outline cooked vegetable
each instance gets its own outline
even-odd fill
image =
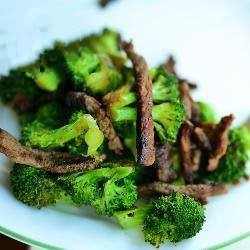
[[[217,115],[214,109],[210,104],[203,102],[197,102],[198,105],[200,110],[200,118],[202,122],[217,122],[218,118],[217,119]]]
[[[55,129],[51,129],[44,125],[43,123],[36,120],[29,124],[23,127],[22,132],[22,142],[25,146],[32,147],[49,150],[59,148],[63,148],[68,143],[69,151],[74,153],[83,154],[87,146],[86,155],[91,155],[95,154],[97,150],[101,145],[103,143],[104,137],[103,133],[101,132],[92,116],[88,114],[83,114],[82,112],[78,112],[73,114],[68,124],[62,127]]]
[[[153,79],[153,101],[158,104],[153,105],[152,112],[154,123],[155,128],[160,138],[164,143],[175,142],[176,140],[179,129],[184,119],[184,107],[179,97],[178,86],[176,79],[172,76],[167,75],[163,70],[159,69],[155,69],[152,71]],[[123,86],[119,89],[115,91],[110,93],[103,98],[108,108],[111,117],[114,122],[129,121],[136,121],[137,114],[136,109],[134,105],[137,99],[135,93],[131,89],[131,83]]]
[[[198,86],[179,76],[172,56],[161,66],[149,70],[145,59],[134,51],[132,42],[122,44],[119,33],[105,28],[100,34],[94,34],[69,42],[56,41],[53,47],[43,50],[34,62],[11,70],[7,76],[0,76],[0,99],[17,112],[21,127],[21,135],[20,142],[6,131],[0,128],[0,151],[15,163],[10,175],[10,182],[13,194],[17,199],[30,206],[41,208],[60,202],[77,206],[86,205],[94,208],[98,215],[114,216],[123,228],[141,226],[146,241],[158,247],[165,242],[177,242],[195,236],[201,229],[205,219],[203,204],[207,204],[209,196],[225,194],[229,190],[226,184],[236,184],[243,177],[247,178],[249,173],[247,168],[250,158],[250,137],[249,122],[237,128],[230,128],[234,119],[233,115],[224,116],[218,121],[215,111],[208,103],[194,101],[191,90]]]
[[[59,178],[61,182],[65,185],[65,188],[71,196],[73,201],[77,204],[82,205],[82,204],[87,205],[93,206],[98,214],[106,215],[111,216],[116,211],[127,209],[133,206],[137,199],[137,195],[136,186],[134,185],[132,180],[128,177],[133,171],[132,167],[127,167],[123,167],[107,168],[102,168],[97,170],[80,173],[76,173],[68,176],[63,176]]]
[[[207,178],[212,181],[230,183],[234,182],[247,175],[246,170],[247,164],[250,159],[250,134],[249,130],[245,127],[241,127],[230,130],[229,135],[229,144],[226,155],[223,156],[220,161],[217,169],[213,173],[206,174],[205,178]]]
[[[39,169],[32,167],[19,164],[15,164],[10,174],[10,178],[12,190],[14,195],[17,199],[30,206],[33,206],[39,208],[49,206],[55,204],[56,202],[73,203],[62,187],[56,182],[56,175],[50,173],[42,169]]]
[[[150,204],[126,211],[116,212],[115,217],[120,225],[124,228],[139,226],[143,226],[143,230],[145,241],[150,243],[158,247],[166,241],[177,242],[195,236],[200,231],[205,220],[204,207],[193,199],[178,192],[167,196],[163,196],[157,199]]]

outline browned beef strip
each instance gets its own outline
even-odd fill
[[[191,136],[193,128],[193,125],[189,122],[187,121],[186,120],[182,126],[180,134],[180,151],[182,160],[183,172],[184,178],[186,183],[192,183],[192,171],[193,167],[192,160],[192,145]]]
[[[98,168],[100,162],[95,159],[91,157],[87,157],[77,156],[69,153],[63,152],[47,152],[40,150],[28,148],[23,146],[11,135],[6,131],[0,128],[0,153],[4,154],[14,162],[31,166],[38,168],[41,168],[47,171],[54,173],[68,173]]]
[[[161,66],[167,71],[167,73],[172,75],[176,75],[176,71],[175,66],[176,66],[176,62],[173,56],[171,54],[167,59],[165,63]]]
[[[209,156],[207,168],[207,171],[214,171],[218,166],[219,161],[223,155],[227,154],[226,153],[229,140],[228,139],[228,132],[231,125],[234,119],[234,117],[231,113],[231,115],[223,117],[219,123],[216,127],[214,131],[213,136],[211,139],[212,145],[212,150]]]
[[[195,103],[190,93],[190,88],[188,84],[184,81],[182,80],[180,81],[179,82],[179,89],[183,103],[184,103],[186,118],[187,120],[191,120],[193,122],[197,122],[200,120],[199,117],[199,111],[200,113],[199,107],[196,102]]]
[[[157,167],[157,172],[156,170],[158,180],[164,182],[169,182],[177,177],[177,175],[172,167],[172,157],[171,146],[168,144],[167,144],[160,146],[156,147],[156,155],[155,164]]]
[[[212,149],[210,141],[204,130],[200,127],[195,127],[193,131],[193,134],[194,138],[196,141],[199,147],[200,148],[206,150],[208,152],[210,152]]]
[[[44,103],[49,101],[62,99],[63,95],[61,88],[60,90],[50,93],[44,93],[39,96],[38,96],[36,100],[30,101],[26,95],[22,93],[17,93],[10,103],[7,104],[18,113],[21,113],[27,110],[31,110],[34,109],[40,105]]]
[[[221,183],[217,184],[212,184],[208,185],[206,184],[202,184],[178,185],[174,185],[162,182],[155,182],[141,186],[138,187],[138,191],[139,195],[145,196],[160,195],[167,195],[173,192],[173,191],[178,192],[180,192],[186,195],[193,197],[198,200],[203,199],[209,196],[211,196],[223,194],[227,192],[227,189],[225,185]]]
[[[138,97],[137,108],[137,140],[137,162],[146,167],[150,166],[154,163],[155,159],[154,134],[154,128],[152,116],[152,107],[153,103],[152,98],[152,80],[149,74],[147,63],[143,57],[138,55],[134,50],[133,45],[130,41],[130,43],[124,42],[123,44],[123,48],[128,56],[132,62],[134,67],[136,83],[136,92]]]
[[[103,108],[102,109],[102,104],[94,98],[85,94],[84,92],[69,92],[66,99],[67,104],[71,106],[77,106],[86,110],[96,119],[98,124],[104,135],[108,140],[108,145],[109,149],[113,151],[117,154],[122,154],[124,149],[121,141],[115,130],[115,129],[110,119]]]
[[[201,160],[202,152],[199,148],[196,147],[192,149],[192,172],[198,171],[199,169],[200,164]]]

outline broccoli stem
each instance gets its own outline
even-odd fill
[[[145,219],[152,207],[151,203],[147,205],[141,206],[141,207],[124,211],[120,211],[115,213],[114,216],[116,219],[119,225],[123,228],[129,228],[138,226],[142,225]]]

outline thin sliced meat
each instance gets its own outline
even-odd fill
[[[146,167],[150,166],[154,163],[155,159],[154,127],[153,123],[152,114],[152,107],[153,103],[152,98],[152,82],[145,59],[141,56],[134,52],[133,44],[125,42],[123,44],[123,48],[130,59],[134,67],[136,83],[136,90],[138,98],[137,107],[137,143],[137,162]]]
[[[141,186],[138,187],[138,191],[139,195],[145,196],[160,195],[167,195],[173,192],[173,191],[178,192],[180,192],[184,194],[192,197],[198,200],[203,200],[207,197],[209,196],[213,196],[223,194],[227,192],[227,189],[225,185],[221,183],[217,184],[212,184],[208,185],[206,184],[202,184],[178,185],[174,185],[162,182],[155,182]]]
[[[60,88],[58,91],[50,93],[46,93],[39,95],[35,101],[30,101],[27,96],[23,93],[17,93],[10,103],[7,104],[18,113],[21,113],[25,111],[34,109],[44,103],[50,101],[55,100],[62,99],[63,95],[62,91]]]
[[[199,147],[200,148],[208,152],[209,152],[213,149],[212,148],[210,141],[208,137],[203,129],[199,127],[195,127],[193,131],[193,135]]]
[[[176,76],[176,77],[180,83],[182,82],[186,82],[191,90],[192,90],[197,88],[197,84],[193,83],[179,77],[176,72],[176,62],[173,56],[174,55],[170,55],[167,59],[165,63],[161,65],[166,71],[169,74]]]
[[[4,154],[14,162],[40,168],[53,173],[68,173],[94,169],[98,168],[100,163],[95,158],[78,156],[69,153],[63,152],[47,152],[40,150],[28,148],[23,146],[11,135],[6,131],[0,128],[0,153]]]
[[[176,62],[173,56],[174,55],[170,55],[167,59],[165,63],[161,66],[167,71],[167,73],[172,75],[176,75],[176,71],[175,66],[176,66]]]
[[[167,145],[164,145],[156,147],[156,155],[155,164],[157,167],[157,172],[156,170],[158,180],[164,182],[169,182],[177,177],[177,175],[172,167],[172,156],[171,147],[169,144],[165,144]]]
[[[202,152],[199,148],[196,147],[192,149],[192,172],[198,171],[199,169],[200,164],[201,160]]]
[[[195,103],[190,93],[190,88],[186,81],[180,80],[179,81],[179,89],[183,103],[184,103],[186,118],[188,120],[192,120],[190,121],[198,123],[200,119],[199,116],[200,111],[199,107],[196,102]]]
[[[111,121],[105,111],[102,107],[102,104],[94,98],[85,94],[84,92],[69,92],[66,99],[67,104],[71,106],[76,106],[86,110],[96,119],[98,124],[104,135],[108,140],[108,146],[110,150],[115,152],[117,154],[122,154],[124,149],[121,141],[115,130],[115,129]]]
[[[223,155],[227,154],[226,153],[229,141],[228,138],[228,132],[231,125],[234,119],[234,117],[231,113],[231,115],[223,117],[219,123],[216,127],[213,136],[213,138],[211,138],[212,144],[212,149],[213,149],[209,156],[207,168],[207,171],[214,171],[218,166],[219,161]]]
[[[193,125],[189,122],[187,121],[186,120],[182,126],[180,134],[180,151],[182,160],[183,172],[184,178],[186,183],[192,183],[192,172],[193,166],[191,157],[192,155],[192,143],[191,138],[193,127]]]

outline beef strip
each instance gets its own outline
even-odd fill
[[[200,164],[201,160],[202,152],[199,148],[196,147],[192,149],[192,172],[198,171],[199,169]]]
[[[182,100],[184,104],[185,109],[186,119],[196,123],[200,121],[199,114],[200,112],[199,107],[195,101],[193,99],[190,93],[190,88],[186,81],[181,80],[180,82],[179,80],[179,89]]]
[[[193,166],[191,157],[192,155],[192,145],[191,136],[193,128],[193,126],[190,122],[186,121],[182,126],[180,134],[180,151],[182,160],[183,172],[184,178],[186,183],[192,183],[192,172]]]
[[[160,146],[156,147],[156,155],[155,164],[157,168],[156,172],[157,174],[157,179],[160,181],[165,182],[169,182],[177,177],[177,175],[172,167],[172,157],[171,146],[168,144],[167,144]]]
[[[132,43],[123,42],[123,48],[130,59],[134,67],[136,83],[136,92],[138,97],[137,108],[137,139],[136,137],[137,145],[137,162],[146,167],[150,166],[154,163],[155,159],[154,134],[154,126],[152,116],[152,107],[153,103],[152,98],[152,80],[150,76],[146,62],[144,58],[135,53]]]
[[[71,106],[76,106],[82,108],[86,110],[96,119],[98,124],[104,135],[108,140],[108,146],[110,150],[115,152],[117,154],[122,154],[124,149],[121,141],[115,130],[115,129],[111,121],[103,108],[102,109],[102,104],[94,98],[85,94],[84,92],[69,92],[66,99],[67,104]]]
[[[165,63],[161,66],[167,71],[167,73],[172,75],[176,75],[176,71],[175,66],[176,66],[176,62],[173,56],[171,54],[167,59]]]
[[[200,201],[205,201],[206,197],[211,196],[223,194],[227,192],[227,189],[225,185],[221,183],[217,184],[212,184],[208,185],[206,184],[202,184],[178,185],[174,185],[162,182],[155,182],[141,186],[138,187],[138,191],[139,195],[143,196],[162,195],[167,195],[173,192],[173,191],[178,192],[180,192],[184,194],[192,197]]]
[[[68,173],[86,170],[94,169],[99,167],[99,162],[95,158],[78,156],[69,153],[63,152],[47,152],[22,146],[15,138],[6,131],[0,128],[0,153],[4,154],[14,162],[31,166],[38,168],[41,168],[47,171],[54,173]],[[100,159],[101,162],[104,159]]]
[[[207,171],[214,171],[218,166],[219,160],[220,160],[222,156],[226,154],[227,148],[229,142],[228,137],[228,132],[231,125],[234,119],[234,117],[231,113],[231,115],[223,117],[219,123],[216,127],[213,133],[213,137],[211,139],[212,146],[212,150],[209,156],[207,168]]]
[[[204,130],[200,127],[195,127],[193,131],[193,134],[194,138],[196,141],[199,147],[200,148],[208,152],[212,150],[212,147],[209,139]]]
[[[167,59],[165,63],[161,65],[166,71],[169,74],[176,76],[176,78],[177,78],[179,82],[186,82],[191,90],[197,88],[197,84],[190,82],[181,78],[177,75],[175,65],[176,67],[176,62],[173,56],[171,54]]]
[[[10,103],[9,101],[8,105],[18,113],[21,113],[25,111],[34,109],[44,103],[49,101],[62,99],[63,95],[61,89],[55,92],[40,94],[42,95],[38,96],[36,100],[32,101],[30,101],[26,95],[22,93],[17,93]]]

